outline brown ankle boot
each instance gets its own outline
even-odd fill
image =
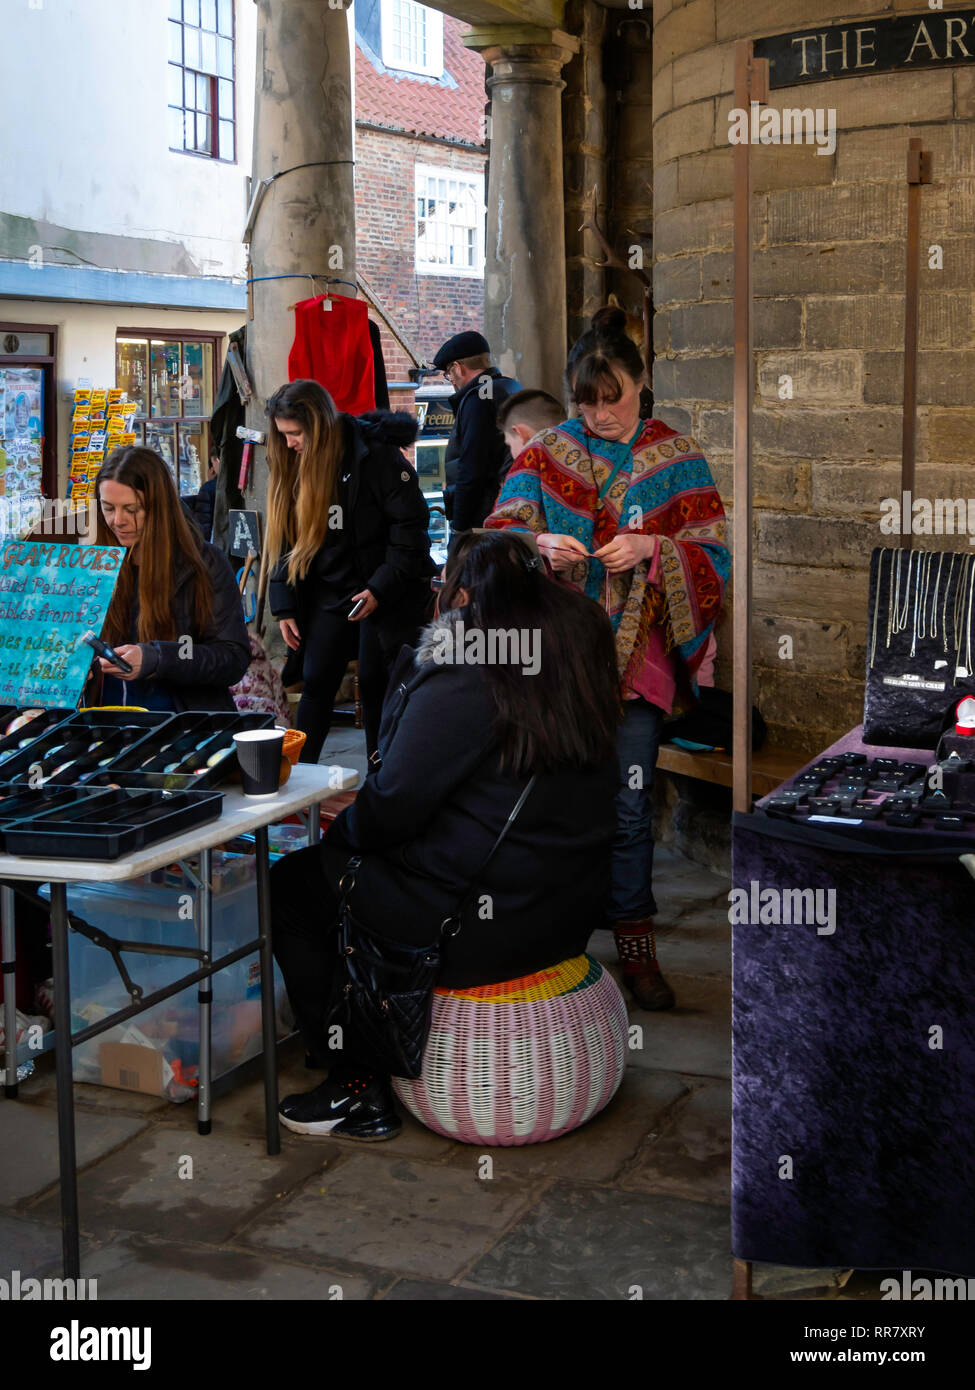
[[[657,961],[652,916],[640,920],[616,922],[613,927],[614,940],[623,969],[624,981],[639,1006],[647,1011],[659,1011],[675,1007],[675,995],[663,976]]]

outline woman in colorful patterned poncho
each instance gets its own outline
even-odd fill
[[[657,964],[653,927],[652,857],[653,853],[651,788],[664,715],[670,713],[679,689],[694,690],[696,673],[704,658],[730,569],[724,510],[707,463],[692,440],[656,419],[640,420],[640,390],[646,379],[641,355],[624,332],[623,310],[603,309],[570,353],[566,377],[581,416],[537,434],[513,463],[486,527],[529,529],[554,570],[605,608],[614,628],[624,711],[618,742],[620,776],[609,916],[627,983],[642,1008],[671,1008],[676,1001]]]

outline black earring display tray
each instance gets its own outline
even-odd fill
[[[975,775],[965,769],[956,771],[947,759],[939,762],[940,779],[933,779],[928,765],[881,758],[869,759],[862,754],[842,754],[825,758],[760,802],[756,810],[767,816],[811,827],[842,823],[852,832],[859,825],[869,830],[873,824],[898,828],[960,832],[970,837],[975,836]]]
[[[14,754],[21,750],[21,743],[27,748],[43,733],[54,728],[72,716],[76,711],[68,708],[52,708],[0,706],[0,769],[5,768]],[[21,718],[29,712],[35,716],[11,733],[3,733],[15,719]]]
[[[44,730],[27,748],[20,750],[0,765],[0,774],[6,782],[28,782],[40,776],[40,785],[75,785],[89,780],[99,771],[113,764],[119,755],[130,751],[149,734],[169,722],[173,716],[167,712],[139,711],[112,712],[90,711],[73,713],[61,722]]]
[[[142,786],[167,790],[205,790],[225,783],[239,768],[233,734],[249,730],[274,727],[273,716],[258,712],[237,713],[227,712],[205,713],[189,711],[171,716],[168,722],[114,761],[93,780],[99,785]]]
[[[8,824],[51,810],[68,806],[85,795],[85,789],[80,787],[45,787],[31,788],[24,784],[0,784],[0,852],[5,851],[5,832]]]
[[[42,858],[111,860],[219,818],[222,811],[223,795],[217,792],[167,792],[152,790],[85,788],[72,788],[77,794],[73,800],[48,805],[22,818],[0,822],[5,853]]]

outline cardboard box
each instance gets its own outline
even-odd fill
[[[116,1042],[103,1042],[98,1049],[102,1084],[121,1089],[166,1097],[167,1092],[164,1077],[164,1069],[173,1075],[162,1053],[156,1049],[145,1045]]]

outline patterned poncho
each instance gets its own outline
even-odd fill
[[[656,419],[642,421],[637,435],[629,443],[604,441],[588,432],[580,418],[538,433],[512,464],[486,528],[512,528],[568,535],[580,540],[591,553],[626,531],[663,537],[656,558],[614,576],[595,558],[574,564],[565,577],[606,609],[616,634],[617,662],[625,693],[643,692],[641,676],[662,633],[665,649],[680,658],[692,687],[720,608],[730,566],[724,510],[708,465],[693,441]]]

